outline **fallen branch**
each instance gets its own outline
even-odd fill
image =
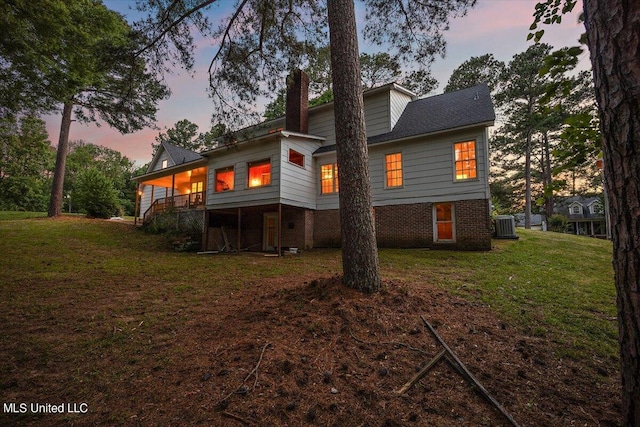
[[[456,365],[464,372],[464,376],[478,388],[483,396],[498,409],[507,420],[515,427],[520,427],[517,423],[500,404],[480,383],[446,344],[433,327],[423,316],[420,316],[423,322],[428,328],[444,348],[450,358],[452,358]]]
[[[407,391],[417,382],[438,362],[439,362],[446,353],[446,350],[443,350],[435,356],[432,360],[417,373],[399,390],[395,393],[402,395]]]
[[[248,374],[243,383],[247,381],[252,374],[255,374],[255,379],[254,384],[252,388],[252,391],[256,387],[258,380],[258,369],[262,361],[265,350],[270,346],[271,346],[271,343],[268,343],[263,346],[258,362],[252,371]]]
[[[266,343],[263,347],[259,358],[257,363],[254,367],[245,378],[240,386],[239,386],[222,399],[219,401],[221,402],[225,401],[231,396],[235,393],[239,392],[243,390],[242,394],[247,394],[247,389],[243,387],[245,384],[252,375],[255,375],[255,379],[254,384],[251,390],[254,390],[257,384],[258,380],[258,369],[260,365],[263,358],[264,353],[267,348],[271,346],[271,343]]]
[[[226,411],[225,411],[221,413],[224,416],[235,420],[243,424],[244,425],[256,425],[256,423],[250,420],[248,420],[230,412]]]
[[[350,328],[349,332],[351,336],[354,340],[363,344],[372,345],[391,345],[403,347],[407,348],[410,350],[425,354],[427,354],[427,352],[421,349],[413,347],[405,343],[395,341],[373,342],[363,340],[359,338],[354,335]]]

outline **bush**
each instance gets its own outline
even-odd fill
[[[567,226],[568,218],[561,214],[555,214],[548,218],[548,225],[550,231],[559,232],[564,232]]]
[[[117,193],[112,182],[104,173],[93,167],[92,167],[79,174],[74,190],[74,201],[79,210],[90,216],[98,218],[108,218],[112,216],[121,214],[121,209],[118,200]]]

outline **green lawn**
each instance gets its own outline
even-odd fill
[[[340,272],[340,254],[338,250],[315,250],[279,259],[253,255],[199,255],[171,251],[162,237],[148,234],[122,223],[73,217],[51,220],[39,214],[2,212],[0,216],[0,249],[3,259],[0,274],[0,308],[6,319],[14,313],[38,313],[38,317],[59,311],[72,300],[76,301],[75,309],[87,311],[86,317],[93,316],[92,307],[107,298],[114,298],[113,311],[120,313],[135,312],[145,305],[146,321],[163,318],[170,312],[193,310],[215,297],[225,295],[265,277],[286,276],[297,278],[334,275]],[[384,249],[379,252],[383,277],[393,283],[433,283],[464,298],[488,304],[505,321],[525,328],[533,335],[558,343],[568,357],[609,357],[617,360],[617,326],[610,242],[562,234],[518,230],[519,240],[495,241],[491,252],[455,252],[449,251]],[[165,305],[153,303],[161,300],[173,302]]]

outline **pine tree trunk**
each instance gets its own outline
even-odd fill
[[[531,155],[532,139],[531,132],[528,132],[526,140],[525,167],[525,229],[531,229],[531,218],[532,214],[531,197]]]
[[[71,101],[66,101],[64,105],[59,140],[57,150],[56,162],[50,199],[48,213],[49,217],[61,216],[62,212],[63,189],[66,164],[66,158],[68,153],[69,133],[73,104]]]
[[[373,217],[364,114],[355,14],[353,0],[327,0],[330,36],[333,88],[335,96],[334,106],[339,184],[339,193],[343,270],[343,280],[345,285],[367,293],[379,291],[381,284],[374,224]]]
[[[604,169],[612,228],[613,252],[613,263],[616,287],[621,361],[623,422],[625,426],[640,426],[640,161],[640,54],[640,2],[636,0],[584,0],[585,21],[603,137]]]
[[[549,138],[547,132],[543,132],[544,152],[543,156],[544,158],[543,168],[544,172],[543,176],[545,182],[544,186],[545,200],[545,213],[548,220],[554,213],[554,204],[553,181],[553,176],[551,164],[551,152]]]

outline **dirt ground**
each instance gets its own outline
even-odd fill
[[[69,372],[48,376],[52,396],[38,396],[40,401],[61,402],[84,394],[89,411],[85,414],[27,416],[2,413],[1,425],[263,426],[510,426],[505,417],[479,394],[446,360],[442,359],[402,396],[396,392],[442,349],[420,317],[431,323],[456,355],[520,426],[617,426],[620,419],[617,366],[595,358],[587,363],[557,358],[553,342],[530,336],[496,317],[488,307],[460,299],[434,287],[387,282],[385,291],[370,297],[342,287],[339,277],[302,278],[294,284],[290,278],[270,280],[219,298],[215,304],[202,305],[159,337],[158,331],[135,361],[117,354],[92,351],[79,359],[97,372],[116,371],[127,373],[111,380],[98,376],[87,383],[69,378]],[[38,387],[37,382],[4,377],[1,386],[3,402],[24,401],[31,387]],[[166,359],[167,348],[181,349]]]

